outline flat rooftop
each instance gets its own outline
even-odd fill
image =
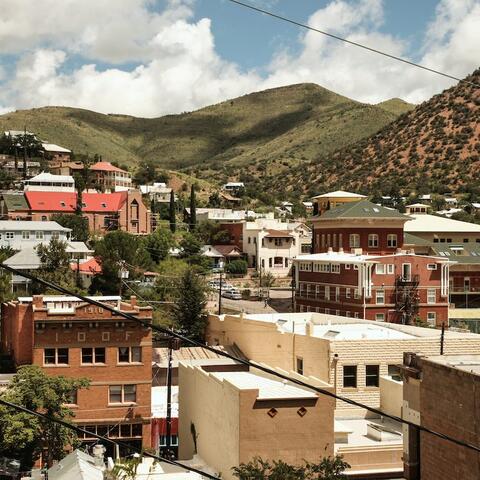
[[[228,382],[240,390],[252,390],[259,389],[257,400],[310,398],[317,398],[318,395],[312,391],[295,386],[290,385],[282,381],[278,381],[248,372],[211,372],[210,375],[218,380]]]
[[[387,340],[394,339],[405,340],[417,338],[439,338],[441,334],[441,329],[428,328],[391,323],[386,323],[369,320],[312,312],[291,313],[243,314],[243,319],[266,324],[275,324],[278,330],[285,333],[295,333],[301,335],[306,335],[309,328],[311,336],[334,341],[363,340]],[[477,334],[469,332],[461,332],[448,330],[444,333],[446,338],[479,338]],[[219,318],[232,317],[240,319],[240,315],[223,315]]]
[[[430,356],[425,358],[425,360],[443,365],[476,375],[480,375],[480,354],[476,355],[454,355]]]

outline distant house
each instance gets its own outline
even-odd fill
[[[56,222],[52,221],[43,222],[39,221],[0,221],[0,247],[8,247],[14,250],[21,250],[25,248],[32,248],[42,243],[47,243],[54,238],[61,241],[69,241],[71,229],[63,227]]]
[[[113,230],[122,230],[134,234],[149,234],[151,230],[150,212],[143,203],[140,191],[125,191],[110,193],[82,193],[82,213],[88,219],[90,231],[101,233]],[[74,214],[78,195],[74,192],[49,192],[27,191],[25,197],[28,203],[31,219],[45,221],[50,219],[53,214],[60,213]]]
[[[47,143],[42,143],[42,147],[45,153],[45,157],[49,160],[58,161],[70,161],[71,156],[72,152],[68,149],[55,144]]]
[[[139,189],[142,193],[142,195],[146,195],[152,200],[153,200],[157,203],[169,203],[172,189],[168,187],[165,183],[156,182],[151,185],[140,185]],[[175,198],[176,201],[176,195]]]
[[[43,172],[29,179],[24,181],[24,191],[34,191],[57,192],[75,192],[75,183],[73,177],[68,175],[55,175],[45,172]]]
[[[67,175],[71,176],[75,173],[80,173],[84,169],[84,165],[80,162],[72,161],[49,161],[49,167],[50,173],[57,175]]]
[[[366,196],[360,194],[349,192],[339,190],[339,191],[330,192],[313,197],[313,215],[322,215],[326,211],[333,208],[343,205],[350,202],[357,202],[361,200],[366,198]]]
[[[113,165],[109,162],[104,161],[100,161],[91,166],[90,170],[93,174],[93,179],[96,185],[100,186],[107,190],[115,191],[128,189],[132,188],[132,180],[129,172]]]
[[[222,189],[234,195],[238,195],[240,193],[245,189],[245,184],[242,182],[230,182],[223,185]]]
[[[23,192],[10,192],[1,194],[0,199],[0,218],[3,220],[31,220],[30,209]]]
[[[0,155],[1,168],[5,171],[17,178],[22,178],[24,166],[23,159],[17,158],[16,162],[14,156]],[[27,170],[26,177],[29,178],[40,173],[40,162],[36,161],[27,160]]]

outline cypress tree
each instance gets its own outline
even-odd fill
[[[195,230],[196,224],[196,208],[195,189],[193,183],[191,187],[190,204],[190,229],[191,231]]]
[[[170,225],[170,229],[172,233],[175,233],[176,229],[176,216],[175,201],[175,197],[173,189],[172,189],[170,194],[169,215]]]

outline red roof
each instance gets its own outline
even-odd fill
[[[101,266],[95,258],[91,258],[91,259],[78,265],[78,270],[82,273],[89,275],[93,275],[98,274],[102,272],[102,270]],[[71,264],[71,266],[72,270],[77,271],[77,263],[75,262]]]
[[[285,238],[292,237],[292,236],[288,231],[276,230],[272,229],[268,229],[267,231],[268,233],[266,236],[266,238]]]
[[[111,164],[110,162],[101,161],[96,163],[90,167],[90,170],[99,171],[112,172],[116,172],[129,173],[124,170]]]
[[[32,212],[33,211],[74,212],[76,204],[77,193],[71,192],[54,192],[32,191],[26,191],[25,196]],[[125,191],[122,192],[108,193],[82,193],[83,212],[118,212],[126,200],[128,193]]]

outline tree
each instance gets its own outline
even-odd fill
[[[180,243],[180,247],[182,251],[182,257],[188,259],[200,253],[202,246],[202,242],[197,235],[190,233],[186,233]]]
[[[11,274],[0,268],[0,303],[10,300],[13,296],[11,282]],[[0,262],[4,263],[3,262],[14,254],[14,251],[9,247],[0,247]]]
[[[75,284],[73,271],[70,266],[70,257],[66,250],[67,243],[53,237],[48,244],[39,244],[36,248],[37,253],[41,261],[41,265],[38,271],[38,277],[61,286],[68,288],[73,288]],[[39,293],[47,289],[42,285],[36,283],[35,288]]]
[[[147,184],[155,181],[156,175],[156,166],[154,160],[148,160],[140,163],[140,164],[134,176],[134,182],[138,185],[143,184]]]
[[[175,194],[173,190],[173,188],[170,193],[169,214],[170,229],[172,233],[175,233],[176,229],[176,215],[175,198]]]
[[[82,215],[83,203],[82,195],[84,190],[86,189],[86,181],[83,175],[78,173],[76,173],[72,176],[74,177],[77,194],[75,210],[75,214],[79,216],[81,216]]]
[[[208,203],[208,207],[213,208],[217,208],[221,207],[222,201],[222,200],[218,192],[216,191],[209,196]]]
[[[225,269],[226,273],[236,274],[240,275],[240,274],[244,275],[247,273],[248,265],[246,261],[241,259],[237,259],[230,262],[226,264]]]
[[[94,276],[90,289],[92,293],[99,291],[105,294],[118,294],[121,284],[120,273],[121,269],[127,269],[130,273],[130,277],[134,277],[144,270],[152,267],[152,260],[141,238],[135,236],[123,231],[117,230],[108,233],[100,240],[95,243],[95,255],[100,261],[102,268],[102,273]]]
[[[45,449],[48,465],[52,464],[54,460],[59,460],[65,456],[67,445],[76,446],[77,438],[74,431],[58,424],[0,405],[0,456],[19,459],[22,464],[22,470],[29,470]],[[89,380],[85,378],[70,378],[45,374],[39,366],[21,366],[2,395],[2,399],[68,422],[74,417],[74,413],[67,405],[72,402],[72,395],[76,390],[89,387]]]
[[[82,215],[60,214],[54,214],[51,219],[66,228],[70,228],[72,230],[71,234],[72,240],[84,242],[88,241],[89,235],[89,230],[88,219]]]
[[[202,278],[188,268],[181,279],[180,286],[180,297],[173,309],[173,318],[178,329],[186,336],[199,341],[204,341],[205,329],[208,322],[204,310],[207,302],[206,293],[206,286]]]
[[[196,227],[196,207],[195,188],[193,184],[192,184],[191,188],[190,201],[190,220],[189,218],[190,224],[190,231],[194,231]]]
[[[172,233],[170,230],[163,228],[159,228],[153,233],[145,237],[144,241],[145,247],[153,262],[158,263],[166,258],[169,254],[171,248],[175,245],[175,241]]]
[[[290,465],[281,460],[275,461],[262,460],[260,457],[255,457],[250,463],[243,463],[238,466],[233,468],[233,475],[240,480],[343,480],[347,478],[343,472],[351,466],[343,461],[342,457],[338,455],[332,458],[330,457],[325,457],[318,463],[310,463],[306,461],[304,465],[298,466]]]

